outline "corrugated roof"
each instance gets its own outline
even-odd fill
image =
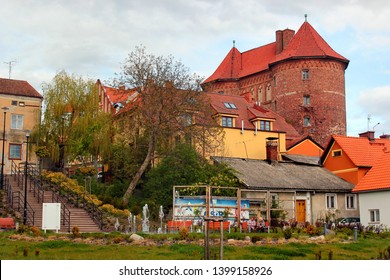
[[[249,188],[258,189],[270,189],[306,191],[337,192],[349,192],[353,189],[354,185],[340,178],[321,166],[299,164],[292,162],[278,162],[269,164],[267,161],[259,160],[216,157],[212,158],[217,162],[226,164],[236,171],[236,175],[243,184]]]
[[[5,94],[10,95],[21,96],[38,98],[42,99],[43,97],[40,93],[33,88],[27,81],[19,80],[8,79],[0,78],[0,94]]]
[[[353,192],[364,192],[371,191],[386,190],[390,190],[390,152],[386,152],[382,156],[362,179],[358,183],[353,190]]]

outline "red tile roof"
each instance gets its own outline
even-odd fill
[[[294,36],[286,48],[280,54],[276,56],[274,63],[284,60],[293,58],[306,57],[329,57],[338,59],[348,64],[349,60],[339,54],[332,49],[327,43],[318,33],[308,22],[304,22],[298,31]]]
[[[386,190],[384,189],[390,190],[390,152],[386,152],[380,158],[377,162],[370,170],[360,181],[353,190],[353,192],[364,192],[371,191]]]
[[[255,127],[251,121],[256,118],[262,118],[267,119],[274,120],[273,130],[286,132],[286,135],[290,138],[295,138],[300,136],[295,129],[289,124],[285,120],[285,119],[273,111],[268,109],[265,109],[254,102],[250,102],[245,98],[243,96],[229,95],[217,93],[206,93],[209,98],[211,107],[214,109],[214,113],[217,114],[236,115],[236,128],[241,128],[243,120],[245,130],[246,129],[255,129]],[[224,103],[231,103],[235,105],[236,109],[230,109],[225,106]]]
[[[8,79],[0,78],[0,94],[5,94],[10,95],[21,96],[38,98],[42,99],[43,97],[40,93],[33,88],[27,81]]]
[[[381,139],[375,138],[375,140],[371,141],[366,137],[361,137],[339,136],[333,135],[332,137],[340,146],[344,152],[352,161],[356,166],[374,166],[374,165],[380,157],[382,157],[385,151],[390,151],[390,139]]]
[[[276,42],[271,43],[242,53],[235,47],[232,48],[212,75],[206,79],[203,83],[207,83],[213,81],[229,79],[230,80],[239,79],[265,70],[269,69],[270,65],[289,59],[298,58],[309,58],[318,57],[320,58],[329,57],[344,61],[348,66],[349,60],[334,51],[326,42],[308,22],[304,22],[298,31],[293,37],[288,45],[280,54],[276,55]]]

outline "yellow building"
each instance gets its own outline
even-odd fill
[[[10,174],[12,161],[19,165],[20,162],[25,162],[26,158],[27,135],[40,123],[42,101],[43,97],[26,81],[0,78],[0,108],[2,113],[0,119],[0,136],[2,140],[1,157],[2,163],[4,160],[4,174]],[[31,143],[28,162],[35,163],[37,159],[31,147],[33,143]]]
[[[223,128],[224,132],[224,138],[220,147],[216,150],[212,156],[225,157],[246,158],[263,160],[271,156],[276,160],[281,159],[281,155],[286,153],[286,144],[299,137],[297,131],[280,116],[274,112],[268,109],[264,109],[260,104],[254,102],[247,96],[228,95],[221,93],[208,93],[210,104],[214,112],[214,117]],[[274,147],[274,155],[267,155],[267,145]]]

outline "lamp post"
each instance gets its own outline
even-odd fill
[[[6,107],[3,107],[4,115],[3,137],[2,150],[2,157],[1,174],[1,189],[4,189],[4,165],[5,147],[5,137],[6,119],[6,111],[10,108]]]
[[[26,154],[25,171],[25,182],[24,199],[24,207],[23,224],[26,225],[27,223],[27,185],[28,167],[28,154],[29,142],[29,138],[30,136],[28,131],[26,134],[27,145],[26,143]]]

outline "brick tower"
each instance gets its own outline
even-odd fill
[[[272,43],[241,53],[237,48],[233,47],[212,75],[203,82],[202,86],[205,91],[236,95],[251,94],[252,100],[257,101],[263,106],[275,111],[293,125],[298,132],[303,136],[309,135],[324,147],[332,134],[346,135],[345,70],[348,66],[349,60],[334,51],[309,23],[305,21],[296,33],[292,30],[288,29],[276,31],[276,40]]]

